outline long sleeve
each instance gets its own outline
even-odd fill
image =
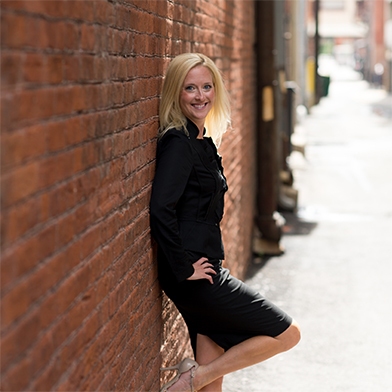
[[[170,131],[158,142],[157,161],[156,173],[153,184],[150,206],[150,219],[152,234],[169,262],[173,272],[179,282],[183,281],[192,275],[194,271],[190,258],[183,247],[179,232],[178,221],[176,211],[177,204],[183,193],[193,166],[192,148],[185,134],[180,134],[179,131]]]

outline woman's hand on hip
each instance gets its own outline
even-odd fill
[[[213,265],[209,263],[207,258],[203,257],[194,263],[193,262],[194,271],[193,275],[186,280],[196,280],[207,279],[212,285],[213,283],[213,279],[211,275],[211,274],[215,275],[216,273],[214,269],[213,270]]]

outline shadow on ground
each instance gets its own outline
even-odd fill
[[[281,213],[285,220],[285,223],[282,229],[283,236],[287,236],[310,235],[313,230],[317,227],[318,223],[316,222],[305,220],[301,218],[294,212],[281,212]],[[269,261],[273,258],[280,257],[275,255],[264,255],[254,254],[252,260],[252,261],[248,267],[245,279],[250,279],[258,273],[262,269],[267,265]]]
[[[316,227],[318,223],[302,219],[295,213],[282,213],[286,221],[285,225],[283,227],[283,235],[309,235]]]

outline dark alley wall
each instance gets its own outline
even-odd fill
[[[165,70],[172,56],[187,51],[202,52],[213,58],[222,71],[232,98],[233,129],[228,131],[220,148],[229,184],[223,228],[228,264],[234,275],[243,276],[250,257],[254,214],[255,146],[254,5],[252,1],[197,0],[177,0],[17,1],[1,1],[1,337],[1,389],[9,391],[90,390],[119,390],[142,391],[159,389],[159,366],[180,357],[190,350],[183,321],[161,291],[157,280],[154,245],[150,236],[148,206],[154,166],[159,96]]]

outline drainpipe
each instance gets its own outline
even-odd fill
[[[276,55],[274,23],[275,1],[255,1],[256,27],[256,47],[257,69],[256,73],[258,98],[257,107],[257,170],[258,174],[257,185],[257,207],[256,226],[263,239],[273,242],[278,246],[282,232],[281,228],[282,224],[276,211],[277,207],[279,187],[279,170],[278,137],[276,115],[276,100],[277,79],[275,63],[276,63]]]
[[[318,74],[319,60],[320,45],[319,22],[319,18],[320,0],[314,0],[314,7],[315,29],[315,35],[314,39],[315,45],[315,67],[314,72],[315,72],[314,76],[315,86],[315,104],[318,104],[320,100],[321,96],[321,82],[320,78]]]

